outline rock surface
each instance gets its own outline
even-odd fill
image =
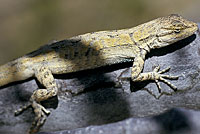
[[[101,133],[108,134],[112,133],[119,134],[127,133],[148,134],[152,133],[157,134],[164,133],[176,134],[180,133],[183,134],[190,133],[197,134],[200,130],[200,121],[198,120],[200,117],[200,89],[200,36],[197,34],[168,47],[153,51],[149,54],[145,63],[144,72],[152,71],[152,69],[159,65],[163,69],[170,66],[171,70],[165,74],[180,75],[179,79],[170,81],[172,83],[179,88],[175,93],[171,88],[161,82],[162,92],[160,96],[155,83],[151,82],[132,84],[128,81],[122,81],[121,87],[115,87],[118,76],[123,72],[122,77],[130,76],[130,63],[93,70],[81,72],[66,76],[56,76],[56,80],[59,85],[60,89],[57,99],[56,97],[44,102],[43,105],[51,110],[51,114],[49,115],[45,124],[41,129],[40,134],[94,134]],[[8,85],[0,89],[0,133],[4,134],[13,133],[17,134],[26,132],[30,126],[35,116],[30,108],[23,113],[15,118],[13,110],[15,110],[27,102],[31,94],[38,86],[34,79],[30,79],[28,80]],[[69,90],[74,93],[80,93],[69,99],[65,92]],[[130,87],[133,92],[129,91]]]

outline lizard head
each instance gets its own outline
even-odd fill
[[[183,39],[188,37],[192,35],[198,30],[198,26],[196,23],[189,21],[178,15],[174,14],[170,15],[165,17],[159,18],[156,20],[157,24],[156,28],[157,32],[156,33],[157,40],[156,42],[158,43],[153,43],[152,45],[148,46],[153,49],[156,48],[158,48],[166,46]]]

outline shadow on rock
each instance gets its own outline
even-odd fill
[[[162,134],[180,134],[182,132],[188,132],[188,134],[191,130],[190,122],[189,119],[186,114],[181,111],[181,110],[176,109],[172,109],[160,115],[153,117],[153,118],[160,126]]]

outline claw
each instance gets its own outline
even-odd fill
[[[162,74],[170,70],[170,67],[168,67],[160,71],[159,70],[160,67],[159,66],[157,67],[152,71],[155,73],[157,73],[155,74],[160,76],[158,77],[159,79],[160,80],[167,84],[169,86],[175,91],[177,91],[177,90],[176,86],[175,86],[165,79],[165,78],[170,79],[178,79],[179,76],[174,76],[166,75]],[[155,80],[155,81],[159,91],[160,94],[161,91],[161,87],[158,81],[158,79]]]
[[[154,72],[158,72],[160,70],[160,66],[156,66],[153,71]]]
[[[178,79],[179,77],[180,76],[176,76],[164,75],[163,74],[161,75],[163,78],[174,79]]]
[[[155,67],[153,71],[154,75],[152,76],[156,76],[158,77],[154,77],[155,82],[158,88],[159,93],[161,93],[161,87],[158,80],[159,80],[165,83],[169,86],[175,91],[177,91],[177,87],[172,84],[168,81],[165,79],[177,79],[180,77],[178,76],[174,76],[166,75],[162,74],[170,70],[170,67],[168,67],[160,71],[159,72],[160,67],[158,66],[156,67]]]
[[[158,72],[160,74],[167,72],[170,70],[170,67],[168,67]]]
[[[141,72],[138,76],[132,75],[131,78],[129,77],[123,77],[119,79],[122,80],[130,80],[130,78],[133,82],[141,82],[147,80],[151,80],[155,81],[156,84],[158,88],[159,93],[161,93],[161,89],[162,91],[159,81],[161,81],[168,85],[170,87],[175,91],[177,91],[177,87],[170,83],[167,79],[172,79],[174,80],[179,78],[179,76],[174,76],[162,74],[170,70],[170,67],[168,67],[162,70],[161,71],[159,66],[158,66],[154,68],[152,72],[142,73]],[[132,74],[134,74],[133,72]]]
[[[159,93],[161,93],[161,89],[162,90],[159,82],[157,81],[159,80],[155,80],[156,84],[158,88]]]
[[[34,101],[30,101],[30,102],[21,108],[15,111],[15,116],[17,116],[22,113],[22,112],[30,107],[32,107],[34,111],[35,115],[35,118],[29,131],[30,134],[36,133],[45,122],[47,117],[50,113],[50,111],[45,109],[43,106],[38,103]]]
[[[31,107],[31,103],[30,102],[28,103],[24,106],[20,108],[14,112],[15,114],[15,116],[17,116],[24,112],[24,111],[30,107]]]
[[[175,86],[165,79],[161,77],[160,80],[167,84],[169,86],[175,91],[177,91],[177,87]]]
[[[46,118],[47,117],[44,113],[39,116],[41,117],[35,117],[35,121],[33,122],[31,127],[29,131],[30,134],[32,134],[38,132],[38,131],[43,124],[45,123],[46,119]]]
[[[34,110],[35,116],[34,122],[33,122],[31,127],[29,131],[30,134],[38,132],[38,131],[43,124],[45,123],[47,115],[50,114],[50,111],[47,110],[41,105],[36,102],[33,101],[32,106]]]

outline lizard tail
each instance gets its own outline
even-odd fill
[[[33,72],[28,71],[29,69],[26,65],[22,64],[22,59],[18,59],[13,61],[12,61],[0,66],[0,87],[12,82],[23,80],[24,80],[32,76],[33,76]]]

